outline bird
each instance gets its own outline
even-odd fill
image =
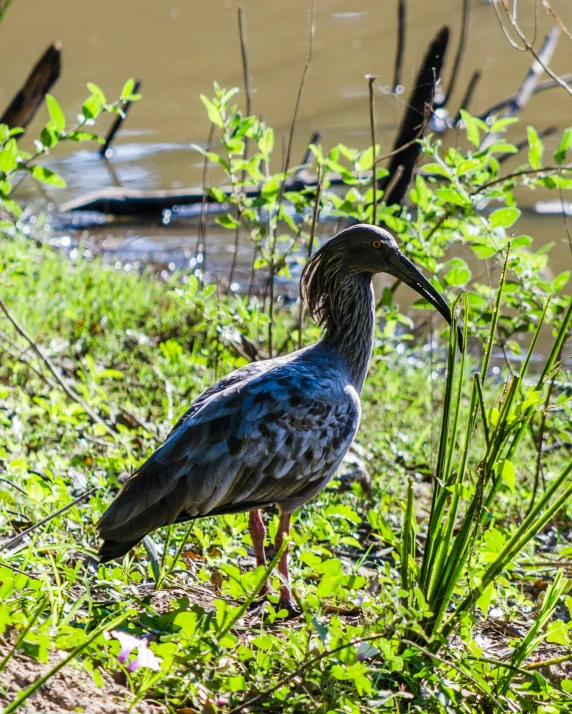
[[[161,527],[208,516],[248,512],[248,527],[257,566],[266,566],[265,547],[266,529],[259,510],[277,505],[280,517],[274,546],[278,554],[289,532],[292,513],[315,497],[331,481],[357,433],[361,415],[360,398],[370,361],[374,341],[375,303],[372,280],[375,273],[388,273],[420,293],[451,324],[451,312],[447,302],[399,248],[392,234],[380,227],[360,223],[345,229],[323,244],[307,262],[300,278],[300,296],[311,318],[324,329],[319,342],[286,355],[245,365],[216,382],[193,401],[162,444],[128,479],[96,525],[102,542],[98,558],[104,563],[123,556],[151,532]],[[294,617],[299,611],[292,597],[288,573],[288,552],[286,547],[277,565],[280,581],[279,607]]]

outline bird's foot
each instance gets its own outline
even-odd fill
[[[286,597],[288,598],[281,597],[278,603],[278,611],[285,609],[288,613],[285,619],[290,620],[298,617],[303,614],[298,608],[292,597]]]

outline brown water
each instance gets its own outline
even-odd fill
[[[71,120],[80,110],[87,80],[97,82],[111,99],[118,95],[125,79],[131,76],[141,79],[143,100],[133,107],[116,143],[110,164],[100,160],[93,149],[63,146],[54,165],[68,181],[68,190],[48,193],[56,204],[81,193],[117,183],[134,188],[164,188],[201,185],[202,160],[189,146],[206,140],[208,125],[199,93],[210,95],[214,79],[225,87],[242,86],[236,0],[172,0],[165,2],[146,0],[15,0],[0,28],[0,64],[4,69],[0,91],[0,105],[6,105],[44,48],[55,39],[63,43],[63,76],[53,91]],[[325,148],[341,142],[361,148],[369,143],[367,84],[364,74],[380,75],[375,107],[382,148],[389,151],[408,93],[395,96],[383,90],[392,80],[396,37],[396,0],[315,0],[313,56],[298,119],[293,158],[299,161],[312,131],[320,129]],[[244,0],[253,91],[253,107],[279,134],[288,132],[309,42],[310,0]],[[470,31],[461,73],[449,108],[454,113],[474,68],[483,72],[471,109],[476,113],[516,91],[531,65],[530,55],[513,50],[501,31],[491,4],[472,0]],[[90,232],[90,237],[106,249],[145,255],[155,252],[168,263],[170,255],[191,255],[196,239],[196,225],[186,222],[163,226],[149,223],[107,226]],[[406,49],[402,81],[409,89],[428,43],[442,24],[449,24],[453,34],[446,71],[450,70],[460,30],[462,0],[408,0]],[[562,129],[572,124],[572,97],[559,88],[532,98],[513,137],[522,138],[527,123],[542,128],[552,123]],[[572,264],[562,217],[524,217],[518,226],[524,232],[531,232],[539,242],[556,241],[551,264],[558,271]],[[572,71],[572,40],[562,36],[551,66],[559,73]],[[230,235],[212,233],[211,259],[226,265],[230,259]],[[533,26],[533,0],[521,0],[522,27],[531,34]],[[571,0],[553,0],[552,7],[572,27]],[[538,23],[538,42],[554,20],[541,8]],[[41,111],[28,135],[36,135],[47,115]],[[526,192],[522,201],[531,205],[540,195]],[[23,182],[21,196],[32,190],[32,182]],[[546,144],[553,149],[556,138]]]

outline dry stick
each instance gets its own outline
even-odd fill
[[[376,151],[375,121],[374,100],[373,85],[378,76],[374,75],[368,75],[365,76],[368,81],[369,103],[370,135],[370,139],[372,151],[372,188],[373,192],[372,211],[372,225],[376,225],[377,211],[377,187],[375,163]]]
[[[459,110],[455,119],[456,123],[460,121],[461,117],[460,109],[468,110],[469,106],[475,90],[477,84],[481,76],[481,72],[477,70],[472,75],[464,95],[459,105]]]
[[[308,250],[307,259],[309,260],[312,255],[317,218],[319,211],[320,201],[320,197],[322,186],[322,165],[318,166],[317,182],[316,195],[308,244]],[[302,300],[300,297],[300,306],[298,320],[298,349],[302,349],[302,331],[304,312],[304,305]]]
[[[132,102],[128,101],[124,101],[121,107],[122,113],[118,114],[109,131],[106,137],[105,142],[100,149],[100,155],[103,157],[109,157],[112,153],[110,146],[121,126],[127,117],[128,112],[131,106]],[[141,80],[136,80],[134,84],[132,94],[137,94],[141,86]]]
[[[398,40],[397,44],[394,69],[393,88],[394,93],[396,93],[398,88],[401,84],[401,76],[406,35],[406,5],[405,0],[398,0]]]
[[[546,35],[540,51],[536,57],[518,91],[507,105],[501,115],[502,118],[509,118],[514,116],[524,108],[530,99],[538,82],[546,64],[550,61],[555,50],[561,33],[558,27],[554,26],[548,31]],[[503,132],[493,132],[485,136],[479,148],[480,151],[485,150],[498,141]]]
[[[29,344],[40,359],[44,363],[60,386],[71,399],[80,405],[87,415],[95,422],[103,426],[110,435],[114,437],[117,435],[106,422],[84,402],[80,396],[66,383],[53,364],[40,348],[38,344],[32,339],[11,313],[4,301],[0,297],[0,308],[17,331]]]
[[[294,134],[297,118],[299,108],[307,74],[311,63],[312,55],[314,28],[314,0],[312,0],[311,7],[310,33],[308,54],[302,75],[299,87],[287,145],[283,174],[283,179],[280,185],[278,198],[277,217],[277,222],[279,219],[286,181],[286,177],[289,167]],[[269,357],[272,358],[273,354],[273,328],[272,324],[273,318],[274,288],[274,255],[276,244],[276,226],[273,233],[269,266],[269,300],[268,347]]]
[[[388,168],[390,174],[379,182],[379,188],[385,191],[392,179],[399,166],[404,166],[402,173],[393,190],[394,202],[400,204],[405,196],[422,147],[417,142],[412,140],[418,138],[420,126],[423,127],[428,106],[432,106],[435,82],[440,76],[449,37],[448,27],[443,27],[437,34],[431,43],[425,55],[422,66],[416,77],[415,86],[410,97],[407,109],[402,120],[399,132],[394,143],[394,150],[407,144],[408,148],[402,152],[402,156],[394,157]]]
[[[238,8],[238,19],[242,61],[244,85],[246,100],[246,112],[247,116],[252,116],[252,102],[250,73],[248,57],[246,28],[244,7],[241,4]],[[239,206],[237,218],[238,224],[235,231],[234,250],[229,279],[229,285],[232,285],[238,257],[240,239],[241,219],[241,211]],[[244,150],[243,157],[246,161],[248,153],[248,137],[244,136]],[[242,181],[244,181],[246,174],[246,170],[242,170]]]
[[[30,73],[22,87],[12,100],[10,104],[0,119],[0,123],[6,124],[11,128],[19,127],[24,128],[30,123],[44,100],[45,95],[59,78],[61,69],[61,44],[57,42],[49,46]],[[5,4],[0,10],[0,21],[8,6]]]
[[[201,210],[199,222],[199,227],[195,249],[195,259],[198,264],[199,255],[202,255],[202,268],[200,271],[200,283],[203,284],[204,274],[206,267],[206,246],[207,224],[207,199],[206,186],[208,174],[208,159],[205,155],[203,167],[202,188]],[[207,152],[211,151],[214,134],[215,125],[211,123],[209,134],[207,141]]]
[[[57,511],[31,526],[16,536],[5,542],[0,545],[0,550],[4,550],[12,547],[18,543],[22,539],[29,534],[53,519],[61,515],[68,510],[90,496],[100,488],[98,487],[94,487],[78,497]]]
[[[436,106],[442,107],[446,106],[453,92],[459,72],[464,52],[466,45],[466,41],[469,28],[470,12],[470,0],[464,0],[462,21],[461,28],[461,33],[457,50],[453,63],[453,67],[447,88],[445,92],[442,102]]]

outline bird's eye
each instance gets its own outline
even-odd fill
[[[372,246],[374,249],[378,249],[381,248],[381,244],[382,245],[380,240],[375,240],[372,242]]]

